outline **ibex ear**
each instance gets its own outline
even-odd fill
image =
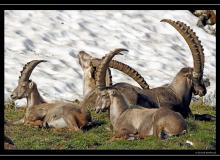
[[[29,84],[29,88],[32,89],[34,84],[34,82],[32,80]]]

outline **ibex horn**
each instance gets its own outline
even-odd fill
[[[120,49],[114,49],[116,50],[112,51],[108,54],[103,57],[100,65],[97,70],[97,80],[96,80],[97,82],[96,83],[97,87],[101,90],[105,88],[106,86],[106,81],[105,79],[106,75],[106,71],[108,67],[109,63],[114,56],[118,54],[122,54],[121,55],[123,54],[119,52],[125,51],[129,51],[126,49],[118,48]]]
[[[121,62],[115,60],[111,60],[109,63],[109,67],[116,69],[124,73],[129,76],[133,79],[144,89],[149,89],[149,86],[145,80],[136,70],[129,66]],[[92,59],[92,62],[93,66],[97,66],[96,67],[100,65],[101,60],[96,58],[97,59]]]
[[[25,65],[23,68],[23,70],[21,72],[21,76],[19,77],[19,81],[28,81],[31,74],[33,70],[39,63],[44,62],[48,62],[45,60],[34,60],[32,61],[31,61],[26,64]]]
[[[193,57],[194,65],[193,77],[197,79],[201,80],[203,76],[204,62],[204,55],[203,51],[204,51],[203,47],[201,44],[201,42],[196,35],[196,33],[188,26],[184,23],[179,21],[173,21],[169,19],[162,19],[161,22],[166,22],[173,26],[183,37],[187,43],[191,51]]]

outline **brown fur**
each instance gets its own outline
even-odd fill
[[[41,97],[39,92],[38,91],[36,83],[26,78],[24,74],[25,74],[26,72],[29,77],[33,68],[28,65],[30,64],[35,67],[39,62],[40,61],[32,61],[28,63],[27,63],[21,73],[22,73],[21,77],[26,80],[28,81],[19,81],[18,85],[14,91],[13,91],[11,96],[13,100],[15,100],[25,98],[27,99],[27,107],[24,118],[20,120],[13,123],[14,124],[18,124],[23,123],[27,125],[59,128],[67,127],[74,131],[78,130],[84,126],[89,122],[91,122],[91,116],[86,109],[82,106],[82,108],[79,104],[75,103],[61,102],[48,103]]]
[[[165,107],[158,109],[149,109],[141,107],[135,108],[130,108],[122,94],[116,89],[109,89],[108,92],[109,95],[111,100],[110,113],[110,119],[114,129],[116,138],[121,138],[126,139],[130,137],[131,136],[135,136],[140,138],[144,138],[151,135],[154,135],[160,138],[164,138],[165,137],[161,137],[161,132],[166,132],[167,136],[179,135],[185,132],[186,130],[186,123],[182,116],[180,114],[170,110]]]
[[[92,64],[92,60],[95,58],[93,57],[84,51],[80,51],[79,54],[79,63],[83,71],[83,95],[86,96],[92,91],[96,88],[96,77],[97,67]],[[108,71],[106,75],[106,80],[107,86],[110,86],[112,84],[111,73],[110,69],[108,69]]]

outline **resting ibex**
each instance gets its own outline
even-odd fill
[[[194,63],[194,68],[188,67],[182,68],[177,74],[173,80],[169,85],[146,90],[142,90],[139,88],[132,88],[133,90],[132,94],[136,101],[130,101],[130,104],[138,105],[149,108],[168,107],[172,110],[180,113],[185,118],[192,114],[189,107],[193,92],[195,95],[204,96],[206,93],[206,88],[203,82],[204,55],[203,50],[201,43],[196,35],[191,28],[182,22],[177,21],[177,22],[167,19],[163,19],[162,22],[166,22],[170,24],[183,36],[190,48],[193,57]],[[100,74],[97,79],[97,84],[98,88],[105,88],[106,86],[104,79],[107,67],[109,62],[115,54],[109,54],[106,59],[104,63],[100,67],[100,71],[96,74]],[[104,110],[109,107],[109,98],[104,90],[100,90],[104,98],[100,98],[99,105],[96,106],[100,109]],[[207,117],[207,121],[213,118]],[[126,96],[127,100],[129,100],[129,96]]]
[[[115,132],[114,138],[118,138],[127,139],[131,136],[132,137],[144,138],[148,136],[153,135],[158,137],[162,139],[165,139],[171,136],[175,136],[180,135],[185,133],[187,128],[186,122],[180,114],[171,110],[166,107],[162,107],[158,109],[150,109],[142,107],[129,108],[129,104],[127,104],[126,100],[121,93],[121,92],[113,88],[108,88],[107,91],[109,95],[111,103],[110,108],[110,120],[112,124],[113,128]]]
[[[79,64],[81,65],[84,74],[83,87],[84,98],[83,103],[84,106],[88,106],[94,107],[96,101],[99,102],[98,98],[96,97],[100,94],[96,89],[97,69],[97,67],[100,65],[101,59],[95,58],[83,51],[79,51]],[[109,63],[109,67],[122,71],[128,75],[132,78],[144,89],[149,89],[149,86],[141,75],[134,69],[123,63],[113,60]],[[127,83],[118,83],[116,87],[121,89],[125,95],[129,95],[132,94],[133,88],[139,88],[134,86]],[[106,85],[108,86],[112,86],[112,79],[110,70],[108,67],[108,71],[106,76],[105,77]],[[118,53],[122,51],[128,51],[125,49],[116,49],[111,53]],[[100,109],[96,107],[96,112],[100,111]],[[131,97],[130,100],[132,100]]]
[[[12,92],[11,97],[14,100],[25,98],[27,99],[27,107],[25,115],[22,119],[12,124],[17,124],[21,123],[33,125],[46,127],[63,128],[67,127],[71,130],[76,131],[80,129],[86,125],[91,122],[91,118],[90,113],[85,110],[84,107],[81,107],[77,104],[62,102],[47,103],[40,95],[38,91],[36,83],[29,79],[30,76],[33,70],[38,64],[42,62],[47,62],[44,60],[34,60],[27,63],[24,67],[19,78],[18,85],[16,89]]]

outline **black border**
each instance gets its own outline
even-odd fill
[[[181,0],[183,1],[177,0],[179,1],[168,0],[164,1],[160,0],[142,1],[144,0],[129,0],[131,1],[125,0],[108,0],[102,1],[104,0],[91,0],[93,1],[87,0],[73,0],[75,1],[69,0],[56,0],[50,1],[30,0],[21,0],[17,1],[9,0],[1,0],[0,4],[31,4],[51,4],[51,2],[54,4],[217,4],[220,2],[217,0],[208,0],[210,1],[204,0]]]
[[[177,156],[190,155],[194,155],[194,158],[200,156],[212,156],[218,154],[219,156],[219,140],[216,136],[216,150],[76,150],[72,151],[68,150],[14,150],[4,150],[3,141],[3,132],[1,132],[1,146],[0,155],[33,155],[31,156],[38,155],[57,155],[55,156],[62,155],[68,155],[75,156],[73,155],[89,156],[96,155],[100,156],[102,155],[106,156],[117,155],[117,156],[122,155],[136,156],[140,155],[151,156],[158,156],[156,155],[164,156],[173,155]],[[144,4],[139,5],[137,4],[133,5],[129,4],[119,5],[105,5],[101,4],[95,5],[64,5],[66,4],[60,5],[57,4],[53,5],[0,5],[1,9],[0,14],[2,17],[1,23],[2,35],[2,53],[4,53],[4,10],[26,10],[24,9],[33,10],[55,10],[59,9],[70,10],[76,9],[91,10],[95,10],[99,9],[104,10],[128,10],[132,9],[134,10],[138,9],[145,10],[168,10],[177,9],[181,10],[198,9],[216,9],[218,14],[217,6],[213,5],[197,5],[199,4],[191,5],[142,5]],[[4,115],[1,115],[2,120],[1,121],[1,127],[3,128]],[[1,107],[1,111],[0,114],[4,113],[4,107]],[[2,65],[4,65],[4,55],[0,54],[2,57],[3,62]],[[218,116],[216,116],[217,120],[218,122]],[[216,128],[216,135],[218,132]],[[216,127],[218,126],[217,123],[216,121]],[[0,67],[4,69],[4,66]],[[0,97],[4,97],[4,93],[3,95]],[[218,108],[216,107],[216,113]],[[210,151],[212,153],[206,153]],[[218,19],[219,14],[216,18]],[[216,37],[217,40],[217,34]]]

